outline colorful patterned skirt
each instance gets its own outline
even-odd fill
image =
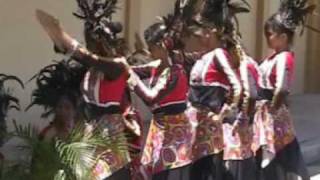
[[[144,132],[143,125],[143,121],[140,115],[136,109],[131,108],[125,116],[126,120],[131,124],[126,123],[127,127],[125,133],[126,131],[127,139],[129,144],[130,150],[130,155],[131,159],[130,168],[131,180],[144,180],[146,179],[143,174],[144,173],[143,169],[143,165],[141,163],[142,148],[143,139],[143,135],[142,133]]]
[[[193,147],[193,160],[196,161],[201,158],[211,155],[216,154],[218,154],[222,152],[224,147],[223,138],[222,122],[218,121],[213,121],[211,117],[210,116],[211,112],[207,110],[199,109],[197,109],[197,121],[196,134],[195,141]]]
[[[224,180],[257,180],[256,173],[256,164],[251,147],[253,139],[253,133],[252,126],[249,122],[249,119],[244,117],[240,119],[241,115],[233,124],[227,123],[223,124],[224,149],[224,158],[225,164],[224,162],[225,169]]]
[[[279,109],[273,112],[270,112],[269,103],[265,101],[258,102],[258,107],[254,121],[254,140],[252,148],[255,152],[260,175],[260,179],[265,180],[271,179],[276,180],[284,180],[299,179],[308,180],[309,176],[302,156],[299,144],[296,138],[292,118],[291,120],[290,114],[286,105],[282,105]]]
[[[257,110],[254,121],[254,142],[252,148],[254,152],[263,147],[263,149],[275,155],[279,151],[295,140],[296,137],[292,119],[288,110],[286,106],[282,105],[279,109],[274,112],[270,112],[269,103],[265,101],[260,101],[262,102],[258,102]]]
[[[111,138],[110,140],[113,148],[107,149],[98,148],[97,150],[98,154],[103,153],[95,168],[93,173],[96,179],[106,179],[110,180],[113,179],[117,179],[118,176],[125,179],[129,179],[130,175],[129,170],[126,166],[131,162],[129,151],[127,145],[127,140],[124,133],[125,126],[124,125],[123,116],[120,114],[106,114],[99,119],[98,125],[103,128],[103,132]]]
[[[224,148],[223,139],[222,122],[217,121],[213,121],[210,115],[211,111],[205,109],[197,108],[196,119],[197,119],[196,134],[195,140],[193,146],[193,163],[191,169],[191,179],[204,180],[223,180],[223,175],[225,171],[223,164],[223,146]]]
[[[253,132],[252,127],[249,123],[249,119],[245,118],[241,118],[243,119],[238,119],[232,124],[228,123],[224,123],[223,126],[224,151],[224,160],[242,160],[247,159],[253,157],[253,153],[251,148],[253,140]]]
[[[147,167],[151,170],[151,174],[157,176],[157,174],[174,169],[179,169],[186,166],[192,162],[191,155],[193,134],[191,125],[187,117],[184,113],[181,113],[176,115],[154,116],[154,118],[151,122],[145,145],[143,152],[141,161],[143,165]],[[165,173],[165,176],[168,176],[168,173]]]

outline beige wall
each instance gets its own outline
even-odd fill
[[[320,86],[319,75],[320,63],[319,59],[320,55],[320,37],[319,33],[316,33],[309,30],[306,30],[308,34],[307,52],[307,56],[305,69],[305,73],[306,75],[304,81],[305,79],[305,91],[309,93],[320,93]],[[319,17],[317,16],[313,16],[315,17],[310,18],[308,23],[312,25],[314,27],[320,29],[320,24]],[[320,12],[320,7],[318,7],[316,12]],[[316,2],[316,0],[313,1]]]
[[[256,51],[256,44],[257,34],[256,30],[257,12],[257,7],[258,5],[257,0],[248,0],[251,6],[251,11],[250,13],[240,14],[239,17],[240,31],[242,35],[244,43],[248,51],[251,56],[255,57],[257,56]]]
[[[156,16],[161,16],[165,15],[170,12],[172,12],[175,0],[137,0],[131,1],[133,0],[128,0],[128,2],[130,7],[129,18],[130,20],[129,25],[130,23],[129,30],[129,43],[131,47],[133,46],[134,42],[134,33],[138,32],[141,36],[143,39],[143,33],[145,29],[153,23],[157,21]]]

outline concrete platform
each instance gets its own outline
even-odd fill
[[[313,180],[320,180],[320,94],[305,94],[303,95],[293,95],[291,98],[291,105],[290,109],[292,113],[297,134],[301,147],[304,158],[309,170],[311,175],[313,176]]]

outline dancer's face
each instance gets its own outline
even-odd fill
[[[151,55],[151,58],[155,60],[162,59],[160,60],[164,60],[168,58],[168,53],[166,49],[160,45],[154,44],[148,44],[148,49]]]
[[[278,33],[274,31],[270,28],[268,28],[265,32],[265,37],[267,41],[268,47],[272,49],[279,50],[277,49],[282,49],[288,46],[288,36],[284,33]]]

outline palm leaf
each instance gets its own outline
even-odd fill
[[[4,83],[8,81],[12,81],[16,82],[23,88],[24,88],[24,84],[22,82],[18,77],[10,75],[2,74],[0,74],[0,123],[2,134],[5,134],[6,132],[6,121],[5,121],[9,110],[13,109],[20,110],[20,106],[18,98],[14,97],[11,93],[11,89],[5,87],[4,84]],[[1,135],[0,140],[0,145],[3,143],[5,135]]]
[[[65,171],[61,170],[59,170],[58,173],[55,174],[54,179],[55,180],[66,180],[67,179],[67,175],[66,175]]]
[[[80,125],[75,128],[70,134],[66,141],[56,141],[56,147],[60,155],[61,161],[70,168],[71,172],[79,179],[86,179],[86,177],[91,176],[91,171],[94,166],[97,162],[101,154],[96,154],[96,148],[103,148],[122,153],[125,149],[123,144],[114,142],[125,142],[121,139],[124,134],[119,134],[112,137],[107,136],[102,134],[101,130],[97,128],[93,130],[93,131],[89,133],[85,133],[85,126]]]
[[[18,137],[24,140],[30,145],[32,146],[38,143],[39,140],[38,135],[38,130],[29,124],[26,126],[18,125],[15,119],[14,121],[13,119],[14,131],[13,133],[10,133],[10,136],[13,136]]]
[[[15,132],[11,134],[11,136],[23,138],[28,145],[27,147],[32,150],[32,163],[30,167],[26,167],[22,170],[30,173],[31,180],[56,179],[74,180],[79,179],[92,179],[92,169],[102,154],[96,154],[96,147],[115,150],[119,152],[124,150],[126,145],[119,143],[115,143],[115,141],[121,142],[124,135],[120,133],[110,137],[104,134],[103,135],[101,130],[97,128],[90,132],[85,132],[86,128],[85,125],[81,124],[77,125],[66,139],[55,139],[52,141],[40,141],[36,129],[31,126],[30,124],[26,126],[19,125],[14,121]]]
[[[3,83],[9,80],[17,82],[24,90],[24,84],[17,76],[7,75],[2,74],[1,76],[2,76],[1,80],[0,81],[0,86],[3,86]]]

